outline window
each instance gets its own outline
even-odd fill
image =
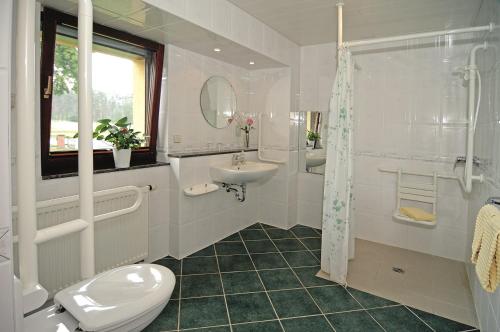
[[[115,121],[126,116],[132,124],[132,128],[143,133],[145,141],[139,149],[133,151],[131,164],[136,165],[156,162],[156,143],[158,127],[158,117],[164,49],[163,45],[94,23],[93,50],[92,56],[93,114],[94,123],[99,119],[108,118]],[[78,128],[78,75],[77,18],[46,8],[43,13],[42,20],[41,96],[41,135],[42,175],[50,175],[77,171],[78,139],[74,138]],[[94,169],[113,168],[112,148],[106,142],[94,140]]]

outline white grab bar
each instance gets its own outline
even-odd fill
[[[258,117],[259,121],[258,145],[258,149],[257,154],[258,154],[258,158],[260,161],[269,162],[280,164],[284,164],[288,161],[286,160],[278,160],[266,158],[262,156],[262,150],[263,152],[262,143],[262,132],[263,130],[262,113],[259,113]]]
[[[127,192],[136,192],[137,196],[136,200],[132,206],[106,213],[94,216],[94,222],[97,222],[135,212],[141,205],[143,201],[143,192],[151,190],[151,186],[140,187],[132,186],[125,186],[99,191],[94,193],[94,197],[98,197]],[[34,242],[36,244],[40,244],[63,236],[82,231],[88,227],[89,223],[81,219],[75,219],[58,225],[52,226],[37,230]],[[45,208],[62,204],[79,201],[79,195],[74,195],[65,197],[38,202],[37,203],[37,208]],[[14,235],[13,240],[14,243],[18,242],[18,237]],[[15,205],[12,209],[13,212],[17,211],[17,207]]]
[[[403,174],[420,176],[424,176],[433,177],[435,173],[425,173],[409,171],[402,171],[400,172]],[[447,175],[437,174],[435,175],[439,178],[447,179],[451,179],[460,181],[460,178],[454,175]],[[400,170],[399,169],[395,169],[379,168],[378,170],[381,172],[397,173],[401,171]]]

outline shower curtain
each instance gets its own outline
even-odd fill
[[[352,144],[353,118],[352,114],[353,96],[353,66],[350,50],[341,46],[338,50],[338,67],[330,101],[327,149],[323,203],[321,267],[322,272],[328,274],[329,279],[343,285],[346,284],[348,261],[348,253],[350,218],[350,210],[352,195]]]

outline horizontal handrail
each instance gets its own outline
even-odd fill
[[[99,197],[126,192],[135,192],[137,197],[133,205],[129,207],[94,216],[94,222],[102,221],[108,219],[135,212],[141,205],[143,201],[143,192],[146,191],[152,190],[152,186],[139,187],[133,186],[125,186],[116,188],[99,191],[94,193],[94,197]],[[35,239],[35,244],[40,244],[63,236],[82,231],[89,225],[88,222],[81,219],[76,219],[56,225],[44,228],[37,231]],[[37,203],[37,208],[44,208],[72,202],[78,201],[78,195],[74,195],[40,202]],[[18,237],[14,235],[13,240],[14,244],[18,242]],[[17,207],[13,207],[13,212],[17,210]]]
[[[126,186],[109,189],[94,192],[94,197],[100,197],[112,194],[116,194],[124,192],[135,191],[135,189],[130,188],[137,188],[142,192],[146,192],[152,190],[152,185],[142,187],[130,186]],[[79,195],[71,195],[73,196],[68,196],[36,202],[36,208],[45,208],[62,204],[77,202],[79,199]],[[12,212],[17,212],[17,206],[12,206]]]
[[[143,199],[143,193],[141,189],[137,187],[133,186],[120,187],[130,189],[125,191],[135,191],[137,194],[137,198],[134,204],[130,207],[110,212],[98,215],[94,217],[94,222],[102,221],[103,220],[112,218],[131,213],[135,211],[139,208],[142,203]],[[101,191],[99,196],[119,193],[110,188],[109,190],[105,190]],[[124,191],[119,191],[122,192]]]
[[[44,228],[37,231],[34,242],[37,244],[41,244],[60,237],[79,232],[83,230],[89,226],[88,222],[81,219],[76,219],[64,223]]]
[[[432,173],[423,173],[408,171],[401,171],[402,174],[412,175],[421,176],[427,176],[432,177],[435,175]],[[437,174],[436,176],[439,178],[448,179],[459,180],[459,177],[452,175],[443,175]],[[397,173],[399,172],[399,169],[395,169],[379,168],[378,170],[382,172]]]

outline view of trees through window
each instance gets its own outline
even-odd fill
[[[145,132],[146,102],[146,57],[100,45],[94,44],[92,59],[93,67],[92,74],[93,96],[93,116],[95,128],[97,120],[107,118],[115,121],[126,116],[131,122],[134,130]],[[54,65],[51,122],[50,151],[73,151],[78,149],[78,139],[72,137],[78,132],[78,52],[76,39],[57,34],[56,41]],[[106,142],[94,140],[94,149],[110,148]]]

